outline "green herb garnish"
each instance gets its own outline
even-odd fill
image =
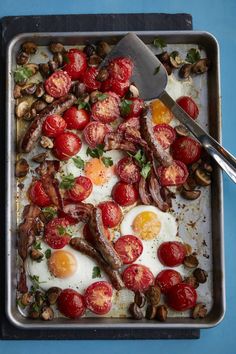
[[[51,249],[47,249],[45,252],[45,256],[47,260],[48,259],[51,257]]]
[[[14,71],[14,79],[16,83],[21,83],[25,81],[31,77],[33,73],[32,72],[28,67],[20,66]]]
[[[179,52],[177,51],[172,51],[170,54],[170,58],[171,56],[174,60],[178,55],[179,57]]]
[[[191,48],[188,52],[186,57],[186,61],[187,61],[192,64],[193,64],[199,60],[201,58],[200,53],[197,49],[193,48]]]
[[[41,242],[35,242],[33,246],[34,249],[38,250],[42,250],[41,246]]]
[[[82,169],[84,168],[84,160],[79,156],[77,156],[73,158],[72,159],[76,167]]]
[[[60,225],[57,229],[60,236],[61,236],[65,235],[72,236],[72,231],[70,227],[68,226],[69,227],[64,227]]]
[[[107,97],[108,99],[108,94],[102,93],[101,94],[97,94],[96,97],[98,100],[98,101],[102,101],[106,99]]]
[[[157,48],[159,48],[163,50],[163,48],[167,46],[166,42],[161,38],[155,38],[153,41],[153,45]]]
[[[43,213],[47,219],[53,219],[57,214],[57,213],[56,209],[55,209],[51,207],[46,207],[42,209]]]
[[[89,110],[91,109],[91,107],[89,103],[90,102],[86,102],[81,99],[78,99],[76,103],[74,103],[78,105],[78,109],[82,109]]]
[[[45,281],[41,281],[39,280],[39,276],[35,275],[30,275],[30,279],[33,285],[32,284],[31,291],[34,292],[38,289],[39,289],[39,284],[45,283]]]
[[[63,189],[67,190],[72,188],[74,186],[75,182],[75,177],[70,172],[70,174],[63,177],[62,176],[62,180],[60,184],[60,188]]]
[[[143,151],[139,149],[135,155],[133,155],[129,153],[128,154],[136,160],[138,164],[141,169],[141,174],[145,179],[149,176],[151,168],[151,165],[149,161],[147,161],[146,157]]]
[[[99,267],[98,266],[94,266],[93,269],[92,275],[92,279],[97,278],[101,278],[101,271]]]
[[[86,151],[86,155],[88,156],[88,155],[94,158],[99,158],[103,155],[104,151],[104,145],[102,144],[98,144],[96,148],[95,149],[91,149],[89,146]]]
[[[148,177],[151,169],[151,165],[150,162],[148,162],[142,167],[141,172],[141,174],[144,178],[145,179]]]
[[[160,68],[160,64],[159,66],[155,68],[153,75],[155,75],[159,72]]]
[[[101,159],[105,166],[106,167],[114,166],[113,165],[113,161],[111,157],[102,157],[102,159]]]
[[[131,106],[133,102],[134,101],[130,100],[124,99],[126,100],[122,100],[120,106],[120,111],[122,116],[124,116],[128,115],[131,111]]]

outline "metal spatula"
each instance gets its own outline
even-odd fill
[[[119,42],[108,55],[102,64],[102,66],[115,57],[124,56],[130,57],[134,63],[134,73],[132,78],[139,90],[140,96],[145,100],[150,100],[158,98],[169,108],[177,119],[188,128],[199,141],[210,155],[213,157],[220,166],[236,184],[236,159],[190,117],[169,95],[165,90],[168,78],[167,73],[164,67],[161,63],[148,47],[133,33],[129,33],[119,41]],[[158,74],[154,75],[154,72],[158,66],[159,68]]]

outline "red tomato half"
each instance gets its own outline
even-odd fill
[[[186,165],[191,164],[199,160],[200,156],[201,156],[202,148],[199,142],[190,137],[178,137],[180,138],[176,139],[172,146],[172,154],[174,158],[175,159],[184,162]]]
[[[128,101],[133,102],[127,107],[129,107],[128,110],[123,111],[121,107],[121,116],[125,118],[135,117],[139,117],[142,114],[144,106],[144,102],[143,99],[137,98],[129,98]]]
[[[161,166],[158,169],[159,178],[161,186],[171,186],[183,184],[187,180],[188,176],[188,170],[186,166],[183,162],[175,160],[171,165],[167,167]]]
[[[131,78],[134,65],[132,61],[129,58],[125,57],[119,57],[114,59],[109,63],[108,68],[108,70],[111,78],[112,78],[121,82],[124,82],[130,79]]]
[[[112,304],[112,298],[113,292],[112,287],[108,282],[104,281],[100,281],[92,284],[87,288],[84,295],[85,301],[86,304],[88,309],[94,313],[99,315],[103,315],[109,312],[111,308]]]
[[[174,267],[179,265],[183,263],[184,258],[186,255],[186,250],[185,246],[181,243],[176,241],[168,241],[170,242],[165,242],[160,245],[157,252],[158,257],[161,263],[166,266],[170,267]]]
[[[119,161],[116,167],[116,172],[122,181],[128,183],[132,184],[138,182],[140,179],[140,170],[136,163],[133,161],[132,157],[125,157]]]
[[[197,105],[193,99],[191,97],[187,96],[180,96],[176,101],[187,114],[193,119],[196,120],[199,114],[199,110]]]
[[[150,286],[154,284],[154,277],[152,273],[149,268],[143,265],[139,264],[132,264],[125,269],[122,276],[125,286],[129,289],[133,291],[146,291],[149,287]]]
[[[82,144],[80,138],[75,134],[71,132],[64,132],[56,137],[54,141],[54,146],[53,151],[56,157],[60,160],[67,160],[78,153],[80,149]]]
[[[86,199],[91,194],[93,187],[91,180],[89,178],[82,176],[80,176],[75,179],[75,183],[73,187],[69,190],[67,192],[67,197],[71,200],[76,202],[80,202]]]
[[[68,51],[65,55],[64,68],[63,66],[64,70],[68,73],[72,80],[77,80],[81,78],[87,67],[86,54],[81,51],[77,49],[73,48]]]
[[[100,83],[97,79],[96,81],[96,76],[97,76],[99,71],[98,69],[94,67],[91,67],[87,69],[84,75],[83,81],[85,85],[88,92],[94,91],[95,90],[99,90],[101,86],[101,81]]]
[[[63,115],[63,117],[67,124],[68,129],[83,130],[87,124],[88,124],[90,119],[89,115],[87,111],[83,109],[77,109],[74,105],[72,108],[71,106],[68,110],[67,109]]]
[[[178,311],[184,311],[192,308],[196,305],[197,297],[197,293],[195,289],[189,285],[182,283],[180,283],[175,285],[168,291],[167,296],[167,304],[175,310]]]
[[[109,126],[104,124],[100,122],[90,122],[85,128],[83,132],[85,140],[90,147],[94,148],[98,145],[103,143],[104,141],[105,136],[110,130]]]
[[[141,241],[138,237],[131,235],[126,235],[121,237],[115,242],[114,247],[117,253],[118,253],[122,260],[124,264],[130,264],[134,262],[139,258],[143,251],[143,246]]]
[[[43,124],[42,131],[43,129],[43,134],[49,137],[55,137],[60,134],[63,133],[67,126],[67,125],[64,119],[59,115],[58,115],[55,114],[47,116],[47,117]]]
[[[138,199],[139,195],[138,191],[134,185],[125,183],[123,182],[118,182],[113,188],[112,192],[112,196],[113,198],[119,205],[124,206],[129,206],[135,203]]]
[[[85,304],[84,299],[82,295],[76,291],[72,289],[64,289],[60,294],[57,301],[58,308],[59,310],[64,316],[75,319],[76,318],[80,318],[85,312]]]
[[[60,249],[62,248],[69,243],[71,237],[70,236],[67,232],[66,228],[70,225],[69,221],[65,218],[54,218],[46,225],[45,234],[45,241],[51,248],[56,249]]]
[[[101,209],[102,213],[102,217],[103,223],[105,227],[112,228],[118,226],[120,222],[122,217],[122,213],[120,208],[118,204],[116,202],[112,201],[106,201],[101,203],[97,206]]]
[[[130,85],[130,81],[129,80],[124,82],[119,81],[112,78],[108,78],[106,81],[102,82],[101,89],[102,92],[111,91],[117,94],[119,97],[123,97],[126,93],[128,90]]]
[[[167,149],[174,141],[176,137],[176,134],[174,129],[169,125],[164,123],[165,124],[161,124],[155,125],[153,129],[154,129],[155,136],[160,145],[164,148],[162,149]]]
[[[69,92],[71,85],[71,79],[67,72],[60,70],[59,70],[55,72],[45,81],[45,86],[46,92],[50,95],[55,98],[58,98],[64,96]]]
[[[110,123],[112,122],[120,116],[118,100],[113,96],[107,93],[104,93],[105,96],[106,94],[106,98],[102,100],[98,100],[97,102],[93,104],[91,111],[93,119],[99,121],[103,123]]]
[[[38,181],[33,182],[29,190],[29,197],[32,202],[37,205],[41,207],[46,207],[50,205],[51,204],[51,200],[45,191],[42,183],[40,180],[36,180]]]
[[[182,282],[182,278],[180,273],[172,269],[166,269],[164,270],[163,270],[159,273],[158,274],[155,281],[155,284],[159,286],[162,292],[162,293],[166,294],[172,286]]]

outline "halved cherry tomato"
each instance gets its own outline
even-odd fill
[[[89,228],[89,225],[87,224],[85,224],[83,230],[83,235],[86,241],[92,245],[94,244],[94,238]],[[104,230],[104,234],[110,242],[111,241],[112,241],[113,236],[109,231],[109,230],[105,228]]]
[[[176,135],[175,131],[170,125],[166,124],[162,123],[164,124],[159,124],[154,126],[153,131],[154,129],[155,136],[160,145],[164,148],[162,149],[167,149],[174,141],[176,137]]]
[[[128,107],[128,109],[124,110],[122,108],[122,104],[121,107],[121,116],[125,118],[135,117],[139,117],[142,114],[144,106],[144,102],[143,99],[137,98],[130,98],[126,101],[130,101],[131,102]]]
[[[117,58],[116,58],[111,61],[108,66],[108,70],[111,78],[112,78],[121,82],[125,82],[125,81],[129,80],[132,75],[132,73],[134,65],[132,61],[129,58],[125,57],[119,57]]]
[[[136,163],[133,161],[132,157],[125,157],[119,161],[116,167],[116,172],[120,178],[123,182],[132,184],[137,182],[139,181],[141,176],[140,174],[140,170]]]
[[[70,107],[68,110],[67,109],[63,115],[63,117],[67,124],[67,129],[83,130],[87,124],[88,124],[90,119],[89,116],[88,112],[84,109],[77,109],[77,107],[73,106],[74,107]]]
[[[167,167],[161,166],[158,169],[159,178],[161,186],[171,186],[183,184],[187,179],[189,174],[186,166],[183,162],[176,160],[175,159],[171,165]]]
[[[189,285],[182,283],[180,283],[175,285],[168,291],[167,296],[167,304],[175,310],[178,311],[185,311],[192,308],[196,305],[197,297],[197,293],[195,289]]]
[[[56,137],[54,141],[54,146],[53,151],[56,157],[60,160],[67,160],[78,153],[80,149],[82,144],[80,138],[75,134],[71,132],[64,132]]]
[[[155,281],[155,284],[159,286],[161,290],[162,293],[166,294],[172,286],[182,282],[182,277],[180,273],[175,270],[171,269],[167,269],[163,270],[159,273],[158,274]]]
[[[179,265],[182,264],[186,255],[186,250],[185,246],[181,243],[176,241],[168,241],[170,242],[165,242],[160,245],[157,251],[158,258],[163,265],[170,267],[174,267]]]
[[[71,86],[71,79],[67,72],[60,70],[59,70],[55,72],[45,81],[45,88],[47,93],[51,96],[55,98],[58,98],[68,94],[69,91]]]
[[[178,137],[180,138],[176,139],[172,146],[172,154],[174,158],[174,159],[179,160],[185,163],[186,165],[191,164],[199,160],[200,156],[201,156],[202,148],[199,142],[190,137]]]
[[[139,130],[140,128],[140,121],[139,117],[133,117],[129,118],[118,126],[117,130],[118,132],[122,132],[126,130],[126,129],[130,127],[131,128],[135,128],[133,129]]]
[[[103,143],[104,142],[104,138],[105,136],[110,130],[109,126],[104,124],[100,122],[90,122],[85,128],[83,132],[85,140],[90,147],[94,148],[98,145]]]
[[[176,101],[187,114],[193,119],[196,120],[199,114],[199,110],[197,105],[193,99],[191,97],[187,96],[180,96]]]
[[[119,97],[123,97],[126,93],[128,90],[130,85],[130,81],[129,80],[124,82],[119,81],[112,78],[108,78],[106,81],[102,82],[101,89],[102,92],[106,92],[111,90],[112,92],[116,93]]]
[[[29,190],[29,197],[32,202],[37,205],[41,207],[45,207],[50,205],[51,204],[51,200],[50,198],[44,190],[42,182],[39,180],[35,181],[35,183],[34,181]]]
[[[97,79],[96,81],[96,76],[97,76],[99,71],[98,69],[94,67],[89,67],[91,68],[87,68],[86,72],[85,70],[83,81],[85,85],[88,92],[89,92],[100,89],[101,85],[101,81],[100,83]]]
[[[125,269],[122,276],[125,286],[129,289],[133,291],[146,291],[149,287],[150,286],[154,284],[154,277],[152,273],[149,268],[143,265],[139,264],[132,264]]]
[[[88,309],[94,313],[99,315],[103,315],[109,312],[111,308],[112,304],[112,298],[113,292],[112,287],[108,282],[104,281],[97,281],[99,282],[92,283],[86,290],[84,295],[85,301],[86,304]]]
[[[76,202],[80,202],[86,199],[91,194],[93,187],[92,183],[90,179],[84,176],[80,176],[75,179],[75,183],[73,187],[67,191],[67,197],[71,200]]]
[[[68,74],[71,78],[72,80],[76,80],[80,79],[83,74],[86,70],[87,66],[86,55],[81,51],[75,48],[71,48],[64,56],[66,60],[64,60],[64,69]]]
[[[122,182],[118,182],[113,188],[112,192],[112,196],[113,198],[119,205],[124,206],[129,206],[135,203],[138,199],[139,195],[138,191],[134,185],[133,184],[129,184]]]
[[[56,249],[60,249],[62,248],[69,243],[71,237],[68,233],[66,228],[70,225],[69,221],[65,218],[54,218],[46,225],[45,234],[45,241],[51,248]]]
[[[118,253],[122,260],[124,264],[130,264],[134,262],[139,258],[143,251],[143,246],[141,241],[138,237],[131,235],[124,235],[126,236],[119,237],[117,241],[115,242],[114,247],[117,253]]]
[[[105,95],[107,96],[103,100],[99,100],[95,103],[93,105],[91,111],[93,119],[99,121],[103,123],[110,123],[112,122],[120,116],[119,109],[119,104],[116,98],[108,93],[104,93],[104,97]]]
[[[47,117],[43,124],[42,131],[43,129],[43,134],[49,137],[55,137],[60,134],[63,133],[67,126],[66,121],[59,115],[54,114],[47,116]]]
[[[85,312],[86,306],[85,308],[85,303],[84,298],[81,294],[76,291],[72,289],[64,289],[60,294],[57,301],[57,305],[60,312],[65,316],[73,319],[80,318]]]
[[[110,228],[116,227],[120,222],[122,217],[122,213],[120,208],[118,204],[116,202],[112,201],[106,201],[101,203],[97,206],[101,209],[102,213],[102,218],[104,226]]]

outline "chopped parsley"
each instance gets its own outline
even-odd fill
[[[104,145],[102,144],[98,144],[96,148],[95,149],[91,149],[89,146],[87,149],[86,154],[88,157],[88,155],[94,158],[99,158],[103,155],[104,151]]]
[[[102,162],[104,163],[105,167],[108,167],[113,166],[113,161],[111,157],[102,157]]]
[[[47,260],[48,259],[51,257],[51,249],[47,249],[45,252],[45,256]]]
[[[81,99],[78,99],[76,103],[78,105],[78,109],[82,109],[89,110],[91,109],[91,107],[89,103],[90,102],[86,102]]]
[[[55,209],[52,207],[46,207],[42,209],[44,216],[48,219],[53,219],[56,215],[57,217],[57,213],[56,209]]]
[[[186,61],[187,61],[192,64],[193,64],[199,60],[201,58],[200,53],[197,49],[193,48],[189,49],[189,50],[186,57]]]
[[[166,42],[161,38],[155,38],[153,41],[153,45],[157,48],[161,48],[159,49],[163,50],[163,48],[167,46]]]
[[[62,176],[62,180],[60,184],[60,188],[63,189],[67,190],[72,188],[74,186],[75,182],[75,177],[71,173],[67,175],[63,177]]]
[[[99,267],[98,266],[94,266],[93,269],[92,275],[92,279],[97,278],[101,278],[101,271]]]
[[[31,290],[31,292],[35,292],[40,287],[39,284],[45,283],[45,281],[41,281],[39,280],[39,276],[35,275],[30,275],[30,279],[32,283]]]
[[[64,227],[60,225],[60,227],[59,225],[57,229],[59,234],[59,235],[63,236],[64,235],[72,236],[72,231],[70,227],[68,226],[69,227]]]
[[[96,96],[96,99],[97,97],[98,101],[102,101],[109,97],[108,94],[104,93],[100,93],[102,94],[98,93]]]
[[[143,151],[139,149],[135,155],[133,155],[129,153],[130,156],[134,158],[137,162],[140,168],[141,168],[141,172],[140,172],[142,176],[146,179],[149,175],[151,170],[151,165],[149,161],[147,161],[146,157]]]
[[[35,242],[33,246],[34,249],[38,250],[42,250],[41,243],[42,242]]]
[[[131,111],[131,106],[133,102],[132,100],[125,99],[121,101],[120,108],[121,115],[124,116],[128,115]]]
[[[25,81],[31,77],[33,73],[32,72],[28,67],[20,66],[14,71],[14,79],[16,83],[21,83]]]
[[[79,156],[77,156],[73,158],[72,159],[76,167],[82,169],[84,168],[84,160]]]

